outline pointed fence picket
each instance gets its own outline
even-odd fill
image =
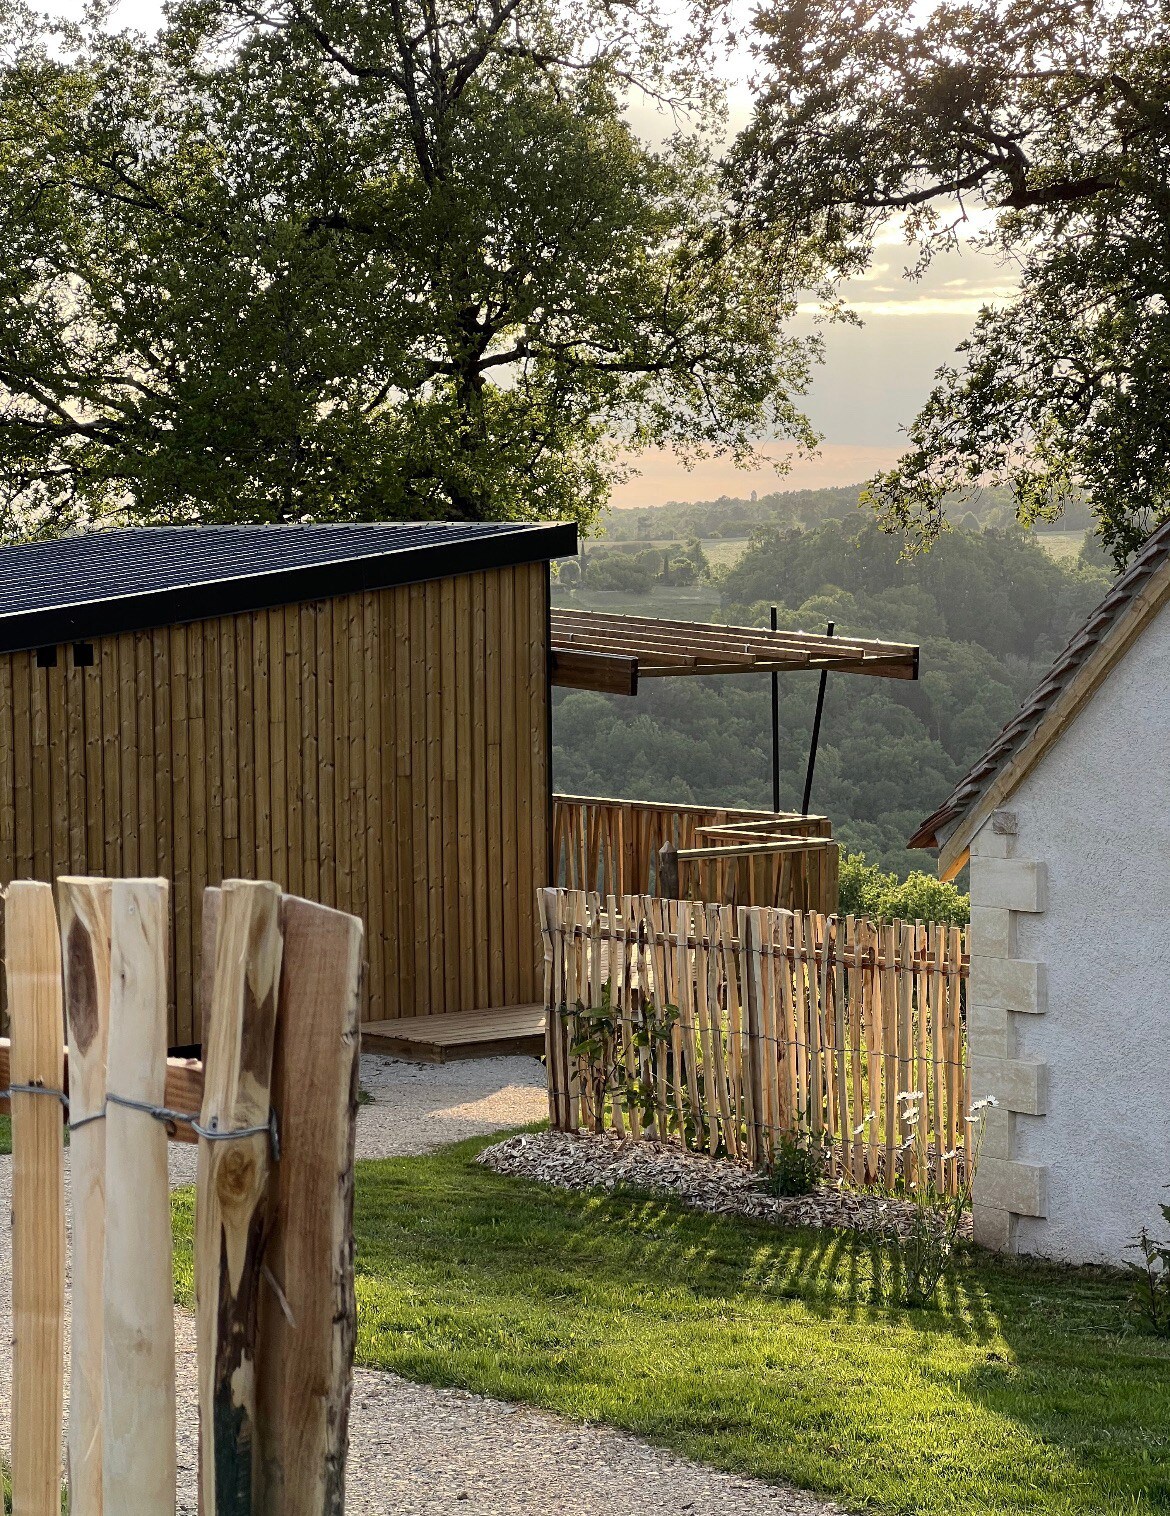
[[[649,1136],[768,1167],[785,1135],[806,1134],[824,1145],[833,1174],[856,1184],[890,1189],[914,1172],[915,1152],[905,1093],[914,1095],[933,1187],[952,1194],[961,1188],[969,1102],[965,1010],[969,958],[964,930],[940,922],[884,922],[754,906],[738,907],[636,895],[603,898],[592,892],[548,888],[539,900],[544,945],[550,1121],[553,1127]]]
[[[63,1107],[71,1125],[73,1257],[68,1476],[71,1516],[166,1516],[176,1508],[176,1390],[167,1140],[199,1141],[195,1270],[202,1516],[341,1516],[356,1315],[353,1270],[353,1157],[357,1094],[363,929],[356,917],[283,895],[274,884],[233,879],[207,897],[208,1063],[167,1058],[169,894],[166,880],[59,879],[57,912],[49,885],[19,880],[5,891],[6,973],[12,1037],[0,1042],[0,1111],[11,1110],[13,1131],[13,1361],[11,1474],[14,1516],[56,1516],[62,1507],[60,1458],[64,1376],[65,1266]]]

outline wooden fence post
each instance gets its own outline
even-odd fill
[[[60,1434],[64,1388],[64,1313],[65,1267],[64,1173],[61,1104],[50,1094],[13,1092],[11,1099],[13,1138],[12,1222],[13,1226],[12,1281],[13,1309],[12,1516],[51,1516],[60,1506]],[[6,891],[5,923],[7,992],[11,1031],[10,1079],[13,1084],[61,1092],[64,1078],[63,1016],[60,951],[52,892],[47,884],[16,880]]]
[[[668,840],[658,852],[658,866],[657,873],[658,895],[664,898],[679,899],[679,872],[678,849]]]
[[[270,1085],[281,956],[280,890],[275,884],[229,879],[222,888],[211,1021],[205,1053],[205,1074],[201,1126],[230,1133],[265,1128],[253,1135],[217,1140],[200,1139],[196,1213],[195,1272],[200,1424],[200,1484],[203,1516],[247,1516],[254,1508],[255,1348],[269,1162]]]
[[[550,1128],[561,1131],[566,1125],[567,1072],[564,1051],[563,1022],[560,1013],[560,990],[562,974],[563,947],[558,906],[559,892],[555,889],[538,889],[538,906],[544,949],[544,977],[546,1073]]]
[[[257,1355],[259,1455],[256,1509],[263,1516],[339,1516],[343,1509],[349,1407],[356,1328],[353,1228],[353,1165],[359,1073],[361,988],[364,932],[359,919],[298,898],[283,898],[284,945],[277,1038],[272,1081],[272,1103],[280,1122],[281,1156],[269,1186],[269,1240],[260,1299],[260,1327]]]
[[[166,1128],[145,1110],[132,1109],[109,1098],[105,1123],[106,1156],[105,1311],[103,1357],[103,1502],[108,1516],[164,1516],[175,1511],[175,1364],[172,1263]],[[107,1076],[107,1094],[157,1107],[165,1101],[168,1026],[168,886],[165,880],[112,880],[110,1006]]]
[[[111,964],[111,887],[110,880],[66,876],[57,880],[69,1055],[70,1120],[82,1124],[72,1133],[70,1154],[73,1230],[68,1468],[70,1516],[102,1516],[102,1424],[106,1194],[106,1121],[102,1117],[106,1100]]]

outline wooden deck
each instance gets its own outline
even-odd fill
[[[435,1063],[512,1054],[542,1055],[545,1047],[545,1009],[540,1003],[520,1006],[393,1019],[366,1023],[361,1028],[363,1052],[380,1053],[412,1061]]]

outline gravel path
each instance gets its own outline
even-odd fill
[[[463,1516],[593,1516],[600,1509],[643,1516],[724,1516],[729,1511],[751,1516],[836,1516],[840,1509],[801,1492],[719,1473],[606,1428],[579,1425],[550,1415],[460,1392],[416,1385],[389,1374],[357,1369],[355,1374],[347,1494],[348,1516]],[[362,1061],[362,1083],[373,1099],[358,1110],[358,1158],[422,1153],[448,1142],[541,1119],[546,1111],[543,1070],[533,1059],[503,1058],[431,1067],[366,1055]],[[196,1361],[191,1314],[176,1309],[179,1516],[194,1516],[196,1509]],[[10,1230],[0,1225],[0,1448],[8,1446],[11,1366]],[[194,1147],[171,1145],[171,1180],[176,1185],[194,1182]],[[0,1157],[0,1216],[6,1216],[10,1207],[11,1157]]]

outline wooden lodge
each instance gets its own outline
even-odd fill
[[[366,1019],[533,1003],[540,998],[534,897],[549,871],[548,614],[549,559],[577,550],[572,526],[409,525],[171,528],[102,533],[0,549],[0,880],[68,874],[161,875],[173,880],[171,1041],[176,1047],[197,1044],[202,890],[228,876],[273,878],[289,891],[359,915],[367,924]]]
[[[178,1049],[199,1044],[203,888],[233,875],[277,880],[284,889],[361,916],[367,926],[366,1041],[394,1052],[420,1039],[428,1056],[444,1057],[460,1043],[532,1046],[542,1012],[542,955],[536,905],[538,888],[558,881],[622,893],[647,887],[663,840],[678,845],[682,891],[720,891],[720,898],[830,910],[836,894],[836,851],[825,819],[554,797],[551,786],[551,685],[634,694],[640,677],[834,668],[882,677],[916,678],[918,650],[899,645],[551,610],[550,562],[577,552],[576,528],[564,525],[423,523],[155,528],[105,532],[0,548],[0,886],[16,878],[161,875],[172,880],[171,1043]]]

